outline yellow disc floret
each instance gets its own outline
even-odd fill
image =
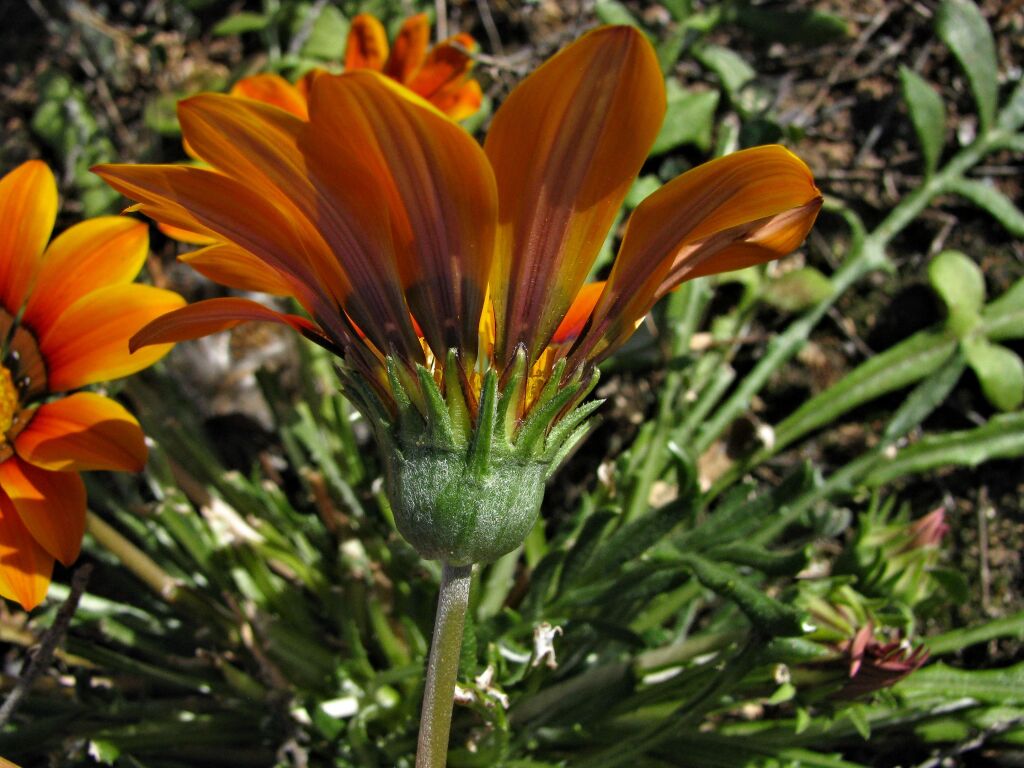
[[[12,426],[19,408],[19,395],[9,370],[5,366],[0,366],[0,433],[6,440],[6,435]]]

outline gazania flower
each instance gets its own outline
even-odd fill
[[[158,319],[132,339],[135,347],[199,337],[251,320],[284,322],[343,357],[344,387],[374,425],[384,446],[388,488],[399,529],[423,555],[457,565],[491,559],[519,545],[536,518],[546,477],[583,433],[594,403],[579,404],[595,381],[595,366],[628,338],[656,301],[686,279],[775,260],[800,245],[820,208],[821,197],[805,164],[781,146],[767,146],[735,153],[689,171],[655,192],[634,211],[607,282],[584,284],[600,247],[658,131],[665,112],[664,86],[654,51],[643,35],[628,26],[597,29],[552,58],[514,90],[496,114],[484,147],[432,105],[371,70],[312,79],[307,120],[250,100],[203,94],[179,105],[185,139],[212,169],[165,166],[103,166],[97,172],[155,219],[220,241],[188,258],[201,273],[228,286],[294,297],[309,317],[283,314],[253,301],[227,297],[198,303]]]
[[[132,282],[142,265],[149,247],[146,224],[123,217],[98,218],[72,226],[46,246],[56,219],[57,193],[53,175],[43,162],[28,161],[0,180],[0,431],[0,594],[30,610],[45,598],[55,558],[67,566],[77,558],[85,526],[86,494],[79,472],[90,470],[140,471],[148,455],[141,430],[133,416],[114,400],[80,388],[135,372],[162,358],[171,345],[157,345],[133,356],[128,351],[128,337],[154,318],[185,304],[178,294]]]
[[[469,35],[462,32],[430,47],[430,23],[425,13],[412,16],[404,22],[390,50],[385,30],[381,22],[371,15],[363,13],[353,18],[348,37],[344,65],[346,71],[365,69],[380,72],[422,97],[453,119],[460,120],[475,114],[482,102],[482,93],[478,82],[469,77],[473,62],[469,54],[476,49],[476,41]],[[230,93],[275,105],[301,118],[306,118],[312,80],[320,73],[315,70],[293,85],[279,75],[263,74],[246,77],[235,84]]]

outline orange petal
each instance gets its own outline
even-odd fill
[[[420,69],[407,84],[410,89],[429,100],[446,86],[461,83],[474,64],[467,52],[475,50],[477,46],[475,41],[470,35],[462,33],[440,43],[431,49]]]
[[[229,297],[201,301],[181,308],[158,317],[140,330],[130,340],[132,352],[156,344],[165,344],[194,339],[224,331],[246,322],[273,322],[285,324],[300,332],[316,331],[316,327],[309,321],[299,316],[281,313],[248,299]]]
[[[232,180],[213,180],[220,186],[239,184],[253,189],[245,194],[261,198],[244,203],[245,198],[216,198],[209,196],[210,179],[197,180],[204,188],[192,190],[185,208],[222,219],[214,228],[297,284],[299,302],[326,324],[340,305],[362,326],[380,349],[394,348],[409,357],[423,354],[418,341],[411,332],[393,258],[381,256],[393,252],[385,193],[367,175],[359,153],[330,159],[330,173],[318,166],[321,149],[308,136],[313,127],[282,112],[254,102],[209,94],[192,98],[178,107],[183,129],[199,154]],[[313,81],[328,84],[340,78],[323,74]],[[340,206],[335,190],[344,186],[346,201]],[[352,183],[352,179],[370,179],[370,183]],[[227,233],[224,222],[230,222],[233,232]],[[179,193],[183,191],[182,182],[174,182]],[[250,237],[259,232],[259,241]],[[340,130],[349,131],[347,122]]]
[[[579,337],[591,315],[592,311],[605,287],[604,281],[585,284],[573,302],[570,308],[552,337],[550,344],[552,346],[573,341]]]
[[[279,112],[254,103],[212,95],[193,98],[179,109],[184,129],[205,157],[241,183],[258,185],[263,207],[272,202],[296,233],[281,239],[282,226],[253,221],[254,211],[231,206],[228,213],[238,219],[243,233],[262,227],[272,238],[278,232],[277,252],[282,256],[273,262],[235,236],[234,240],[284,274],[294,257],[296,236],[306,244],[314,277],[296,277],[313,292],[330,288],[323,312],[312,312],[326,323],[339,303],[379,349],[393,349],[407,358],[422,357],[422,350],[411,329],[394,258],[394,246],[385,188],[375,180],[376,169],[368,169],[364,158],[368,149],[359,144],[354,151],[338,154],[334,141],[320,142],[325,110],[320,108],[318,125],[283,119]],[[313,101],[317,92],[335,87],[342,78],[324,75],[314,79]],[[355,130],[356,116],[343,115],[333,129],[345,135]]]
[[[130,283],[138,274],[148,254],[148,226],[139,220],[121,216],[95,218],[79,223],[67,229],[52,242],[46,251],[25,311],[24,322],[41,335],[55,322],[65,310],[84,295],[105,286]]]
[[[361,220],[365,224],[372,215],[389,223],[393,253],[410,308],[434,353],[439,356],[454,346],[474,356],[492,249],[497,204],[494,180],[485,155],[469,134],[423,101],[380,75],[357,71],[337,78],[321,78],[316,81],[311,102],[309,165],[327,194],[337,200],[337,209],[352,209],[362,186],[353,191],[352,179],[363,177],[386,195],[386,209],[365,212]],[[360,159],[362,174],[345,173],[352,158]],[[356,323],[370,332],[355,316]]]
[[[22,459],[38,468],[54,471],[81,471],[102,470],[139,472],[144,467],[148,453],[143,432],[135,418],[122,406],[115,401],[91,392],[81,392],[42,405],[35,410],[29,424],[15,439],[15,450]]]
[[[382,70],[388,57],[388,44],[385,30],[381,23],[372,15],[363,13],[358,15],[352,20],[348,36],[344,64],[346,70],[365,69]]]
[[[307,106],[305,97],[298,89],[283,78],[275,74],[266,73],[249,76],[241,79],[230,90],[231,96],[248,98],[280,108],[302,119],[307,118]]]
[[[188,244],[205,245],[215,243],[217,239],[199,232],[195,232],[169,224],[158,222],[158,229],[166,236],[176,241]]]
[[[583,283],[620,206],[659,129],[665,110],[664,86],[655,52],[642,33],[632,27],[603,27],[588,34],[553,57],[515,89],[496,114],[484,145],[497,177],[500,206],[496,258],[491,280],[497,320],[497,360],[505,362],[519,343],[525,343],[533,360],[542,352]]]
[[[656,300],[684,280],[779,258],[800,245],[812,225],[822,202],[808,166],[785,148],[775,145],[743,150],[688,171],[647,198],[631,215],[618,257],[608,278],[607,286],[594,311],[591,326],[573,354],[575,359],[604,357],[628,337]]]
[[[170,350],[170,345],[150,348],[134,356],[129,352],[128,339],[151,320],[184,304],[182,297],[173,292],[141,284],[130,284],[102,288],[79,299],[39,338],[40,350],[47,363],[49,390],[57,392],[71,390],[93,383],[122,377],[138,371],[156,362]]]
[[[483,99],[481,88],[478,82],[474,80],[467,80],[463,85],[452,84],[434,93],[429,99],[434,106],[454,120],[461,121],[473,115],[480,109]]]
[[[66,566],[70,565],[78,556],[85,527],[86,499],[85,485],[76,472],[52,472],[29,465],[15,456],[0,464],[0,487],[9,497],[21,521],[42,548]]]
[[[0,179],[0,301],[10,314],[16,314],[20,309],[30,287],[55,222],[58,202],[56,183],[52,173],[45,163],[35,160],[24,163]]]
[[[430,24],[426,13],[420,13],[405,20],[398,35],[394,41],[392,48],[384,69],[384,74],[404,84],[417,72],[424,61],[430,37]]]
[[[26,610],[31,610],[42,602],[46,595],[51,578],[54,558],[39,545],[25,526],[7,495],[0,490],[0,595],[18,602]]]
[[[290,296],[294,292],[288,280],[260,259],[235,245],[226,243],[220,243],[179,256],[179,260],[187,264],[206,277],[223,285],[240,290],[262,292],[279,296]]]
[[[284,214],[267,199],[242,183],[219,173],[203,169],[171,165],[106,165],[93,170],[118,191],[140,202],[139,210],[157,220],[196,231],[209,231],[220,239],[233,242],[288,277],[296,298],[308,308],[319,302],[326,306],[334,306],[335,302],[305,253],[317,247],[318,234],[312,232],[308,221]],[[320,240],[320,250],[326,248]]]

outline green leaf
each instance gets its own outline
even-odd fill
[[[932,374],[922,379],[896,410],[882,433],[883,442],[891,442],[897,440],[919,425],[946,400],[961,377],[966,364],[964,356],[958,351],[953,354]]]
[[[667,108],[664,122],[651,150],[652,155],[660,154],[686,144],[691,144],[705,152],[711,146],[714,117],[720,97],[718,91],[703,91],[695,92],[684,89],[675,78],[666,81]]]
[[[846,709],[844,713],[861,737],[866,741],[870,740],[871,734],[871,725],[863,705],[853,705]]]
[[[1011,95],[1004,105],[999,116],[999,126],[1009,133],[1014,133],[1024,127],[1024,78],[1020,78],[1017,83]],[[1024,140],[1024,135],[1015,137],[1018,143]]]
[[[618,25],[627,25],[641,28],[640,24],[632,13],[621,3],[614,0],[598,0],[594,9],[595,13],[600,21],[605,24]]]
[[[816,46],[849,36],[848,22],[839,15],[820,11],[799,10],[793,11],[753,7],[748,5],[738,10],[736,22],[741,26],[761,39],[786,43],[793,43]]]
[[[649,174],[638,177],[629,190],[624,201],[624,205],[630,209],[636,208],[641,202],[660,188],[662,184],[658,176],[654,174]]]
[[[995,46],[991,31],[981,12],[973,0],[943,0],[937,15],[936,24],[938,35],[954,54],[967,75],[978,110],[982,131],[986,130],[995,118],[998,94],[998,76]]]
[[[970,671],[954,668],[940,662],[918,671],[899,683],[893,690],[900,695],[916,699],[951,701],[962,698],[971,698],[984,703],[1009,705],[1024,703],[1024,662],[1007,668]]]
[[[787,312],[798,312],[814,305],[832,295],[833,287],[829,279],[818,270],[812,267],[804,267],[786,273],[768,282],[763,289],[762,296],[770,305]]]
[[[181,132],[177,117],[176,108],[180,95],[175,93],[167,93],[158,95],[148,100],[144,108],[143,117],[145,125],[150,129],[163,136],[171,137],[180,136]]]
[[[929,281],[946,306],[948,313],[947,325],[957,337],[962,338],[977,324],[985,299],[985,284],[983,274],[974,261],[962,253],[950,250],[942,252],[933,259],[928,268]]]
[[[831,387],[808,401],[775,427],[775,449],[779,450],[809,432],[830,423],[854,408],[878,397],[910,385],[930,375],[944,363],[956,349],[956,340],[944,331],[928,330],[915,334],[897,345],[867,360]]]
[[[936,655],[956,652],[975,644],[984,643],[998,638],[1011,637],[1020,640],[1024,639],[1024,610],[1009,616],[992,620],[978,626],[956,629],[926,639],[925,642],[931,653]]]
[[[307,39],[301,48],[300,54],[305,57],[314,58],[332,62],[340,60],[344,54],[349,27],[349,22],[337,7],[330,5],[325,5],[320,8],[320,12],[313,24]]]
[[[106,740],[91,740],[88,747],[88,752],[91,758],[104,765],[114,766],[121,754],[121,752],[117,745],[110,741]]]
[[[271,21],[271,16],[252,12],[243,11],[224,18],[215,25],[211,33],[216,36],[224,36],[237,35],[249,32],[259,31],[267,28]]]
[[[944,145],[946,118],[944,106],[941,98],[933,87],[908,67],[902,66],[900,72],[904,98],[922,150],[926,176],[931,176],[935,171]]]
[[[989,339],[995,341],[1024,338],[1024,278],[1017,281],[1001,296],[989,304],[982,313],[984,324],[982,330]]]
[[[975,373],[986,397],[993,406],[1003,411],[1012,411],[1018,409],[1024,400],[1024,363],[1016,353],[1007,348],[990,342],[983,338],[972,338],[965,340],[964,346],[967,362]]]
[[[948,190],[966,199],[989,213],[1012,235],[1019,238],[1024,237],[1024,213],[1007,196],[994,186],[985,182],[960,178],[953,181],[947,186]]]
[[[742,56],[730,49],[715,45],[704,45],[694,51],[694,56],[706,68],[717,74],[731,101],[735,104],[740,103],[743,89],[756,78],[756,72]]]
[[[622,564],[637,558],[665,536],[680,522],[690,518],[695,498],[691,496],[670,502],[641,516],[622,526],[599,546],[586,570],[590,575],[605,575],[613,573]]]
[[[691,552],[680,555],[680,561],[693,571],[698,580],[708,589],[734,602],[747,617],[755,629],[770,636],[799,636],[805,633],[805,617],[799,610],[767,596],[761,587],[746,578],[733,568],[704,558]]]
[[[992,417],[984,426],[973,429],[928,436],[898,452],[896,456],[876,466],[865,478],[865,485],[874,488],[904,476],[923,473],[944,466],[964,466],[973,467],[994,459],[1016,458],[1024,455],[1024,415],[1020,411]]]

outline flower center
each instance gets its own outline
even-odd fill
[[[0,361],[0,462],[6,461],[14,453],[13,440],[30,423],[32,414],[31,406],[47,393],[47,381],[46,366],[33,333],[23,325],[12,329],[14,324],[13,317],[7,312],[0,308],[0,340],[3,352]]]
[[[19,396],[9,369],[5,366],[0,366],[0,433],[6,436],[13,424],[19,408]]]

